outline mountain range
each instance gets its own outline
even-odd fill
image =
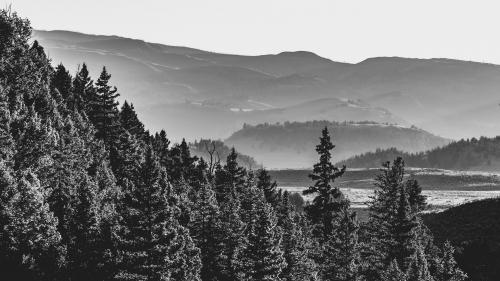
[[[245,124],[322,120],[337,121],[371,121],[401,125],[407,127],[414,125],[445,138],[456,138],[478,136],[496,136],[500,130],[500,109],[498,105],[500,101],[500,65],[445,59],[417,59],[394,57],[375,57],[354,64],[336,62],[309,52],[301,51],[258,56],[247,56],[215,53],[191,48],[170,46],[115,36],[90,35],[66,31],[35,31],[33,39],[38,40],[46,49],[54,64],[61,62],[74,73],[80,63],[86,62],[95,78],[104,64],[112,75],[111,83],[117,85],[122,99],[132,100],[141,117],[150,130],[166,129],[170,138],[179,140],[182,136],[192,140],[201,137],[219,139],[226,138]]]

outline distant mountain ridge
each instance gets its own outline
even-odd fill
[[[321,130],[326,126],[330,130],[335,148],[333,152],[333,161],[340,161],[360,153],[382,148],[396,147],[411,152],[424,151],[447,144],[450,141],[417,128],[411,128],[390,124],[383,124],[371,122],[341,122],[314,121],[310,122],[288,122],[277,124],[246,125],[223,142],[227,145],[235,147],[244,154],[253,156],[256,161],[271,169],[300,168],[310,168],[319,158],[314,148],[318,143]]]
[[[286,109],[300,104],[327,99],[345,99],[364,102],[369,109],[351,108],[351,113],[361,115],[379,107],[390,113],[391,119],[403,124],[414,124],[433,133],[452,138],[479,136],[496,136],[500,130],[500,123],[493,121],[500,119],[500,109],[497,105],[500,101],[500,67],[496,65],[447,59],[417,59],[393,57],[383,57],[371,58],[355,64],[336,62],[306,51],[286,52],[272,55],[248,56],[215,53],[186,47],[168,46],[115,36],[90,35],[65,31],[35,31],[33,39],[39,40],[46,49],[55,64],[62,62],[70,69],[75,70],[83,61],[87,62],[95,78],[101,65],[106,65],[113,76],[111,82],[117,85],[123,99],[133,100],[139,113],[151,130],[166,128],[173,138],[195,136],[199,137],[224,138],[244,123],[257,124],[263,121],[254,115],[268,116],[268,112],[261,114],[238,114],[249,110]],[[175,127],[169,120],[176,118],[176,107],[181,107],[187,116],[203,116],[198,127],[194,121],[181,122]],[[319,120],[343,121],[351,120],[329,110],[313,117]],[[214,129],[212,135],[201,135],[192,133],[228,116],[230,121],[217,123],[220,128]],[[392,122],[386,115],[373,113],[369,120],[379,122]],[[190,104],[213,104],[210,108],[185,106],[186,101]],[[298,112],[301,117],[291,121],[309,121],[314,119],[303,120],[308,114]],[[265,122],[282,121],[285,117],[265,120]],[[482,113],[484,107],[488,107],[488,116]],[[269,108],[261,108],[264,103]],[[230,109],[243,109],[236,112]]]
[[[455,141],[447,145],[424,152],[416,153],[408,153],[395,148],[381,149],[355,156],[338,163],[340,165],[345,165],[352,168],[370,168],[379,167],[381,163],[392,160],[399,156],[403,157],[407,165],[411,167],[449,169],[458,170],[492,171],[496,172],[500,171],[500,137],[490,138],[483,137],[478,139],[474,138],[465,140]]]

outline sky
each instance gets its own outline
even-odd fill
[[[217,52],[250,55],[266,54],[301,50],[310,51],[337,61],[358,62],[370,57],[381,56],[397,56],[422,58],[443,57],[500,64],[500,0],[343,0],[192,0],[87,0],[83,1],[65,0],[0,0],[0,8],[12,5],[12,9],[23,17],[29,18],[34,29],[53,30],[68,30],[94,34],[115,35],[171,45],[179,45]]]

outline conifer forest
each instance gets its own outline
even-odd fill
[[[428,224],[427,199],[418,181],[414,179],[395,149],[389,159],[375,155],[378,172],[373,181],[373,192],[362,219],[337,182],[350,169],[336,160],[336,132],[325,126],[314,135],[315,143],[306,148],[316,158],[309,176],[310,184],[301,194],[282,189],[260,162],[229,146],[225,148],[223,158],[215,150],[215,144],[223,148],[223,143],[206,139],[194,142],[172,140],[167,126],[162,130],[151,131],[134,107],[134,100],[122,100],[124,93],[114,81],[110,69],[98,64],[100,75],[91,77],[89,64],[82,59],[76,73],[71,72],[75,65],[54,64],[42,43],[33,39],[30,21],[10,9],[1,9],[0,14],[0,280],[57,281],[334,281],[469,281],[495,280],[493,272],[488,279],[472,279],[457,258],[457,243],[432,230],[441,227],[441,223]],[[405,154],[412,162],[445,161],[445,147],[431,151],[434,158],[424,158],[424,154]],[[358,167],[367,154],[343,163],[353,163]],[[464,141],[455,143],[449,149],[468,144]],[[449,165],[467,165],[446,160]],[[484,152],[482,158],[493,156]]]

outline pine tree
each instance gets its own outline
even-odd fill
[[[420,246],[416,251],[413,258],[411,263],[407,271],[407,281],[435,281],[431,274],[429,270],[427,260],[422,248]]]
[[[51,164],[50,159],[52,159],[57,143],[57,134],[49,121],[44,121],[37,113],[33,107],[28,107],[25,115],[14,122],[11,129],[13,138],[16,143],[16,149],[13,158],[13,166],[15,170],[24,170],[29,169],[36,174],[40,176],[40,171],[44,169]]]
[[[279,276],[286,265],[280,245],[281,241],[281,231],[279,227],[277,227],[277,222],[272,207],[266,203],[259,203],[259,211],[260,215],[258,219],[254,224],[250,225],[251,229],[248,238],[248,245],[245,251],[245,257],[247,262],[246,266],[248,269],[247,273],[251,280],[262,281],[280,280]]]
[[[2,253],[2,273],[4,277],[10,280],[27,278],[35,280],[53,280],[56,276],[62,264],[65,249],[61,244],[61,238],[57,230],[57,219],[53,216],[44,200],[45,196],[37,178],[33,173],[27,172],[20,175],[15,188],[15,192],[7,204],[6,211],[8,215],[8,223],[3,227],[2,234],[2,244],[3,248]]]
[[[237,153],[233,147],[230,153],[227,157],[225,166],[216,165],[214,178],[216,195],[217,195],[217,199],[220,204],[227,201],[232,197],[234,197],[244,190],[244,186],[246,185],[247,181],[247,174],[246,170],[238,165],[237,160]]]
[[[317,145],[316,150],[320,156],[319,162],[314,165],[313,172],[309,177],[315,182],[314,185],[303,191],[303,195],[317,194],[310,205],[306,206],[305,210],[315,229],[314,236],[326,239],[333,230],[333,218],[338,211],[342,208],[345,200],[339,188],[332,185],[337,177],[344,175],[345,167],[340,169],[334,166],[331,162],[331,151],[335,146],[333,145],[327,128],[325,127],[322,132],[319,145]]]
[[[123,128],[138,139],[144,141],[145,141],[147,136],[145,131],[144,124],[140,121],[134,108],[133,104],[129,104],[126,100],[122,106],[120,112],[120,122]]]
[[[117,107],[118,103],[116,99],[118,96],[116,87],[113,88],[108,84],[111,77],[104,66],[101,74],[95,85],[95,94],[91,96],[90,102],[90,109],[88,113],[89,118],[96,128],[96,137],[103,140],[108,147],[113,147],[117,141],[118,138],[121,133],[121,129],[119,116],[119,112]]]
[[[267,203],[270,203],[274,208],[278,202],[277,182],[271,180],[271,177],[268,172],[264,169],[261,169],[257,171],[257,185],[256,183],[257,188],[258,188],[264,192],[264,195]]]
[[[381,274],[381,281],[405,281],[408,279],[407,278],[404,272],[400,270],[400,269],[396,260],[393,260],[390,264],[388,268]]]
[[[110,150],[110,166],[117,180],[117,185],[123,185],[123,183],[126,179],[132,182],[137,181],[136,175],[137,175],[141,160],[142,160],[144,151],[144,145],[127,131],[126,131],[119,135],[114,146]]]
[[[418,247],[419,241],[417,236],[418,222],[416,217],[412,212],[408,199],[408,195],[405,190],[405,186],[401,185],[400,197],[398,210],[395,219],[394,223],[392,223],[390,230],[394,238],[394,242],[388,254],[388,259],[396,259],[402,270],[406,270],[410,263],[415,252],[416,247]]]
[[[244,236],[245,225],[240,217],[241,210],[239,199],[231,197],[225,202],[220,205],[222,231],[225,235],[223,241],[223,253],[217,257],[217,267],[221,269],[218,279],[221,280],[242,280],[244,277],[244,266],[243,251],[247,243],[245,235]]]
[[[436,281],[462,281],[467,280],[467,276],[458,266],[455,260],[454,255],[454,249],[450,242],[446,241],[443,247],[443,253],[439,263]]]
[[[99,210],[98,193],[97,186],[87,176],[81,183],[76,192],[77,201],[75,205],[74,215],[71,220],[71,225],[72,239],[68,247],[68,274],[71,280],[103,280],[102,271],[104,259],[104,250],[102,247]]]
[[[192,217],[189,226],[190,232],[194,242],[201,252],[202,269],[201,270],[200,276],[202,280],[217,280],[219,273],[222,269],[217,262],[223,253],[223,235],[227,235],[222,232],[222,228],[220,217],[219,208],[216,201],[215,194],[208,185],[203,185],[195,194],[193,204]]]
[[[195,247],[186,229],[178,224],[175,207],[169,199],[171,191],[166,180],[165,171],[161,168],[155,155],[149,146],[143,163],[139,171],[138,181],[127,185],[122,213],[123,219],[123,228],[120,235],[120,245],[121,269],[114,279],[121,280],[198,280],[199,271],[201,266],[198,254],[199,250]]]
[[[7,162],[11,161],[14,154],[15,145],[14,140],[11,134],[11,129],[12,117],[8,105],[5,94],[0,85],[0,159]]]
[[[309,234],[305,229],[304,220],[301,214],[295,214],[292,209],[293,209],[288,200],[288,193],[286,190],[282,197],[282,201],[279,205],[277,217],[278,217],[278,221],[277,225],[283,229],[283,235],[281,245],[286,266],[282,271],[280,278],[285,281],[295,281],[308,280],[315,272],[315,263],[310,257],[311,246]]]
[[[413,180],[404,181],[405,173],[404,162],[402,158],[398,158],[391,164],[388,162],[383,164],[383,168],[380,174],[375,178],[376,184],[375,196],[370,206],[370,219],[368,224],[369,232],[366,243],[371,246],[368,256],[375,271],[380,271],[387,267],[394,258],[403,272],[406,270],[413,255],[420,242],[424,237],[418,237],[418,233],[420,228],[420,221],[417,216],[419,210],[421,210],[425,204],[425,197],[421,196],[419,187],[417,182]]]
[[[422,189],[417,180],[413,179],[410,179],[406,181],[406,191],[408,194],[408,200],[413,213],[417,213],[423,211],[427,205],[426,200],[426,196],[422,195]]]
[[[158,156],[159,161],[162,167],[166,168],[167,170],[168,171],[171,160],[170,157],[170,150],[169,148],[170,142],[168,139],[164,130],[159,131],[161,132],[155,134],[155,135],[152,139],[152,145],[154,149],[155,152]]]
[[[334,231],[329,235],[329,239],[323,244],[323,255],[324,259],[322,273],[324,280],[355,281],[360,280],[360,264],[360,248],[358,242],[358,231],[359,227],[356,218],[356,214],[351,212],[347,204],[340,212],[339,217],[334,219]]]
[[[94,83],[89,74],[86,63],[83,63],[81,67],[75,76],[73,80],[73,96],[67,101],[68,105],[68,109],[76,109],[84,112],[88,115],[91,109],[91,102],[94,101],[95,93]]]
[[[72,78],[71,76],[62,63],[56,67],[54,75],[53,74],[51,82],[51,86],[55,90],[62,99],[62,101],[67,102],[72,99]]]
[[[193,180],[191,178],[194,174],[196,161],[198,160],[196,156],[191,156],[191,154],[187,143],[184,138],[181,143],[176,145],[171,149],[170,154],[170,160],[168,164],[168,169],[170,180],[174,183],[178,183],[182,181],[189,183]]]

